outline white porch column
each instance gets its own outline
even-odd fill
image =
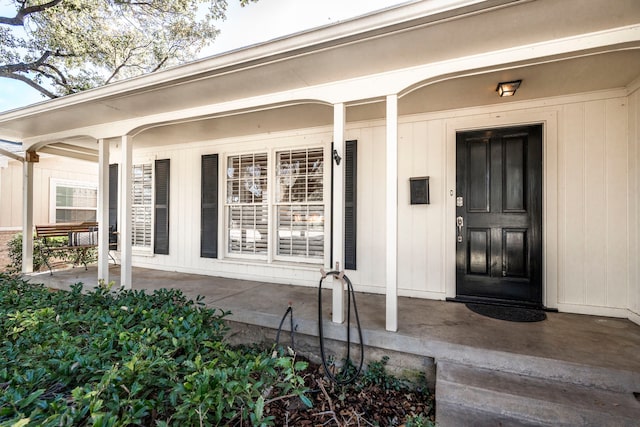
[[[121,176],[122,180],[121,189],[121,198],[120,203],[121,209],[120,228],[121,264],[121,285],[127,289],[131,289],[132,285],[132,216],[131,212],[132,206],[132,142],[130,136],[124,135],[122,138],[122,169]]]
[[[23,219],[22,223],[23,227],[22,232],[22,273],[29,273],[33,272],[33,164],[28,153],[26,155],[27,159],[23,163]]]
[[[398,331],[398,300],[397,277],[397,239],[398,217],[397,211],[398,195],[398,183],[397,179],[398,173],[398,95],[388,95],[386,101],[386,330],[391,331]]]
[[[97,220],[99,225],[98,232],[98,280],[103,280],[107,285],[109,281],[109,143],[102,139],[98,141],[99,158],[98,179],[99,183],[98,190],[98,201]]]
[[[334,120],[333,147],[342,159],[339,165],[335,165],[332,152],[329,161],[333,163],[333,193],[332,220],[333,230],[332,239],[333,243],[332,256],[334,264],[331,268],[340,271],[344,268],[344,173],[345,107],[344,103],[334,104]],[[343,323],[345,310],[344,303],[344,287],[341,281],[333,279],[332,304],[332,321],[338,323]]]

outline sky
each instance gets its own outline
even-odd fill
[[[202,51],[200,58],[221,53],[313,28],[341,21],[406,2],[408,0],[262,0],[241,8],[238,0],[228,0],[227,19],[219,23],[220,34],[213,44]],[[46,100],[35,90],[23,83],[0,77],[0,112],[10,110]],[[10,14],[6,1],[0,1],[0,15]]]

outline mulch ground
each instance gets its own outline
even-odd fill
[[[399,426],[403,425],[408,417],[419,415],[435,423],[435,408],[434,395],[425,390],[418,389],[412,390],[407,389],[401,390],[386,389],[376,384],[364,386],[358,384],[345,386],[339,386],[327,379],[322,366],[311,363],[305,373],[306,385],[311,391],[307,395],[313,403],[313,408],[307,408],[298,397],[290,397],[273,401],[265,406],[265,415],[275,416],[275,425],[282,426]]]

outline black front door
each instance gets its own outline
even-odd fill
[[[457,227],[456,280],[457,299],[497,301],[540,306],[542,301],[542,125],[463,132],[457,133],[456,156],[457,166],[456,223]]]

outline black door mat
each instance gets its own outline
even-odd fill
[[[536,309],[520,307],[498,305],[475,303],[467,303],[466,305],[471,311],[484,316],[501,320],[516,322],[536,322],[546,320],[546,315],[544,311]]]

